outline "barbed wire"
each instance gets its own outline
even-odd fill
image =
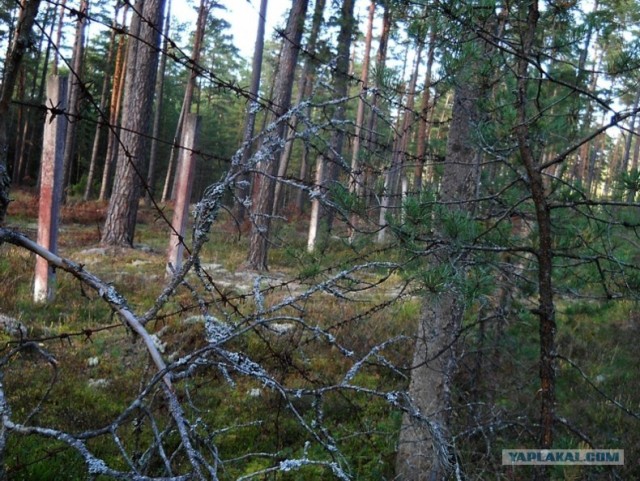
[[[414,366],[392,363],[384,352],[397,344],[409,350],[416,336],[400,335],[367,343],[356,352],[337,335],[344,326],[355,324],[383,312],[400,300],[411,299],[432,286],[414,286],[412,278],[401,281],[399,290],[366,304],[357,295],[375,290],[392,276],[404,272],[410,263],[427,258],[445,243],[431,231],[418,232],[414,240],[422,247],[414,248],[402,235],[413,234],[397,226],[398,242],[372,249],[353,249],[353,255],[317,270],[312,286],[303,274],[265,285],[260,282],[269,280],[267,275],[256,275],[251,293],[229,292],[200,263],[200,250],[221,206],[221,197],[234,183],[240,170],[253,171],[256,156],[240,168],[233,162],[239,156],[222,160],[230,166],[223,179],[209,187],[197,209],[195,234],[187,262],[175,273],[152,307],[142,314],[133,313],[113,286],[90,277],[83,266],[55,257],[51,263],[93,286],[143,339],[157,369],[150,378],[143,377],[139,391],[113,420],[99,427],[79,434],[29,425],[10,413],[2,422],[15,433],[52,439],[65,444],[84,460],[90,474],[120,478],[153,479],[146,474],[152,456],[166,471],[163,479],[182,480],[189,476],[214,479],[225,460],[218,449],[216,423],[205,418],[197,399],[192,398],[192,383],[196,383],[198,372],[232,386],[244,377],[266,389],[284,406],[289,414],[322,455],[308,453],[305,446],[301,455],[273,451],[274,464],[251,475],[266,475],[278,471],[286,472],[308,466],[324,467],[339,479],[352,479],[338,444],[343,440],[331,432],[323,403],[334,393],[352,393],[382,400],[387,406],[421,421],[435,434],[442,434],[431,413],[424,413],[394,385],[373,387],[356,382],[358,374],[370,369],[390,370],[394,382],[403,383]],[[184,353],[176,349],[177,356],[165,364],[157,361],[157,350],[145,326],[199,310],[199,320],[204,326],[203,346]],[[517,241],[505,238],[510,244],[504,248],[494,246],[489,236],[499,223],[507,223],[519,207],[499,205],[481,220],[485,223],[475,237],[459,242],[456,248],[469,252],[521,254],[522,282],[530,275],[535,247],[512,247]],[[295,132],[289,141],[304,141],[314,152],[323,153],[332,147],[321,135],[338,128],[350,133],[353,122],[335,123],[330,112],[336,101],[318,101],[308,104],[326,117],[320,120],[304,115],[302,106],[293,106],[293,115],[299,115],[307,131]],[[35,346],[37,355],[51,363],[52,356],[36,343],[70,342],[73,337],[90,340],[95,333],[122,327],[120,323],[12,342],[12,350],[0,359],[1,368],[9,364],[20,351]],[[274,357],[301,376],[308,385],[286,384],[286,375],[267,369],[259,353],[243,349],[242,336],[253,332]],[[362,311],[322,322],[305,304],[310,298],[367,305]],[[304,357],[322,345],[334,353],[332,362],[346,364],[335,380],[312,375]],[[91,440],[106,437],[119,451],[123,468],[113,469],[88,449]],[[145,420],[149,444],[144,455],[121,442],[119,431],[133,423],[140,431]],[[494,411],[491,422],[460,434],[469,436],[517,424]],[[298,349],[295,361],[290,351],[277,351],[275,336],[286,322],[292,323],[290,350]],[[0,228],[0,241],[13,243],[48,256],[17,234]],[[482,197],[482,201],[499,203],[500,195],[527,182],[514,170],[512,182],[500,192]],[[394,252],[407,241],[410,257],[397,262],[380,262],[377,258]],[[503,314],[482,316],[456,335],[457,342],[487,320],[507,318]],[[58,106],[30,105],[55,115],[65,115],[68,121],[90,121],[86,116],[72,117]],[[85,83],[82,87],[100,117],[95,123],[113,130]],[[177,309],[168,310],[168,299],[182,289],[191,297]],[[186,68],[208,73],[189,61],[187,55],[164,53]],[[215,85],[247,99],[247,92],[232,81]],[[327,195],[318,196],[327,207],[347,212]],[[303,179],[277,179],[310,192]],[[452,207],[435,200],[423,202],[423,208]],[[337,101],[350,103],[370,92],[366,91]],[[325,61],[323,75],[341,74]],[[386,153],[394,150],[386,142],[373,143]],[[303,414],[299,399],[309,400],[311,408]],[[393,120],[377,114],[397,135]],[[7,403],[4,387],[0,384],[0,405]],[[279,146],[275,144],[259,147],[271,154]],[[271,111],[269,100],[261,98],[261,109]],[[205,158],[216,159],[214,154],[191,150]],[[459,404],[472,410],[463,392]],[[264,134],[259,134],[240,150],[247,149]],[[500,265],[488,266],[496,272],[508,271]],[[502,280],[504,285],[515,289],[516,281]],[[349,165],[339,156],[332,160],[342,166]],[[197,282],[185,276],[195,269]],[[619,263],[620,267],[633,268],[632,263]],[[439,447],[448,453],[450,448],[443,443]],[[181,468],[190,472],[183,474],[173,473]],[[159,205],[154,202],[154,210],[163,213]],[[259,457],[259,453],[250,452],[247,457]],[[401,101],[393,104],[404,109]],[[147,185],[138,171],[142,185]],[[394,101],[393,94],[384,100]],[[315,143],[308,138],[314,133]]]

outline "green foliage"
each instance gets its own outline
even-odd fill
[[[640,190],[640,170],[636,169],[628,172],[623,172],[620,179],[622,187],[627,193],[633,199]]]
[[[364,214],[364,200],[361,196],[357,196],[354,192],[350,192],[348,187],[341,183],[335,183],[330,186],[329,195],[332,201],[336,204],[338,211],[347,214],[349,213]]]

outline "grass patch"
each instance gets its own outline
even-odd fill
[[[284,242],[271,247],[271,273],[263,279],[261,302],[252,297],[254,273],[239,272],[246,256],[247,240],[228,214],[222,214],[201,257],[214,283],[206,290],[192,275],[147,327],[157,336],[169,364],[197,351],[201,360],[175,384],[199,440],[214,443],[224,464],[219,478],[225,480],[276,467],[284,460],[305,457],[334,460],[323,443],[337,446],[354,480],[393,480],[395,451],[403,413],[383,397],[367,394],[365,390],[398,391],[407,388],[422,303],[411,277],[396,271],[370,290],[357,290],[386,276],[384,269],[372,269],[337,285],[357,289],[343,298],[321,291],[300,299],[295,305],[270,312],[278,303],[338,274],[354,261],[390,260],[385,249],[359,239],[351,246],[342,238],[327,237],[314,255],[306,252],[302,221],[278,232]],[[4,367],[4,387],[14,420],[79,434],[111,425],[141,391],[148,388],[143,409],[133,409],[117,429],[86,439],[87,445],[116,469],[129,469],[118,444],[151,475],[164,475],[164,464],[157,452],[146,452],[156,433],[161,432],[168,452],[179,447],[179,438],[167,419],[167,407],[158,385],[150,386],[154,371],[142,343],[125,328],[95,292],[88,291],[68,274],[58,273],[55,301],[39,306],[31,302],[34,256],[7,244],[0,247],[0,311],[25,323],[35,347],[12,355]],[[531,480],[530,468],[509,469],[498,464],[501,448],[536,447],[538,410],[538,319],[530,310],[530,300],[522,296],[498,316],[489,302],[468,311],[460,347],[461,357],[456,376],[452,430],[456,437],[456,448],[469,479]],[[635,410],[640,403],[635,344],[640,330],[636,304],[621,301],[595,302],[560,300],[558,304],[558,352],[579,366],[584,375],[568,362],[558,361],[557,394],[558,406],[557,447],[575,448],[585,443],[578,433],[586,435],[596,448],[622,448],[628,460],[640,455],[638,420],[614,405],[619,402]],[[167,228],[151,211],[142,209],[136,236],[137,249],[99,249],[98,240],[103,204],[69,205],[74,212],[62,217],[61,253],[76,260],[126,294],[128,304],[139,314],[152,306],[164,283]],[[5,465],[11,479],[85,479],[87,471],[80,457],[65,444],[41,436],[10,434]],[[621,479],[637,479],[640,469],[632,462],[622,468],[555,468],[551,479],[610,479],[614,472]],[[205,308],[240,334],[223,343],[224,351],[207,351],[209,332],[200,316]],[[16,192],[11,221],[33,235],[34,199],[28,192]],[[223,353],[242,353],[270,373],[276,385],[233,370]],[[327,467],[309,466],[293,471],[267,474],[264,480],[314,480],[335,479]],[[359,370],[349,381],[349,388],[331,389],[314,397],[304,389],[340,385],[355,362],[364,359]],[[5,357],[20,343],[6,333],[0,336]],[[170,461],[176,472],[188,464],[183,455],[177,455]],[[396,340],[376,350],[376,346],[392,337]],[[477,297],[491,296],[485,285]]]

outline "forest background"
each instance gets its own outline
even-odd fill
[[[203,0],[192,6],[160,0],[134,2],[2,0],[0,48],[5,53],[0,98],[0,317],[5,341],[0,360],[0,479],[108,479],[633,479],[640,476],[639,395],[635,346],[638,333],[640,135],[640,5],[631,0],[497,2],[298,0],[288,3],[275,29],[246,30],[254,45],[251,63],[234,48],[223,1]],[[514,448],[625,449],[626,464],[610,466],[502,466],[501,450]],[[34,242],[45,192],[48,152],[57,149],[60,160],[60,246]],[[47,260],[52,287],[39,297],[33,266],[35,257]],[[272,14],[269,1],[249,2],[261,20]],[[184,22],[184,9],[193,9],[194,22]]]

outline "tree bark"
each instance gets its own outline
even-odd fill
[[[259,271],[264,271],[268,269],[267,262],[272,209],[275,187],[275,177],[278,166],[277,162],[279,151],[270,152],[269,158],[259,162],[256,166],[252,199],[251,220],[252,224],[251,228],[247,261],[248,266]],[[269,117],[272,122],[284,115],[289,109],[291,100],[295,69],[298,57],[308,3],[308,0],[293,0],[284,34],[284,44],[275,81],[275,88],[272,104],[272,111]],[[269,136],[275,139],[283,139],[286,126],[281,121]]]
[[[85,189],[83,196],[84,202],[88,201],[91,195],[91,191],[96,169],[100,143],[100,134],[104,128],[103,121],[106,117],[107,101],[111,79],[112,64],[116,41],[117,15],[117,8],[114,14],[114,19],[112,23],[112,28],[107,55],[105,77],[104,75],[99,106],[99,116],[95,131],[90,162]]]
[[[457,362],[456,341],[461,326],[464,309],[463,295],[454,281],[437,293],[427,294],[424,298],[413,359],[409,395],[415,407],[415,412],[410,412],[404,416],[400,437],[396,468],[399,479],[405,481],[440,480],[446,478],[451,462],[449,423],[451,404],[450,393]],[[478,116],[477,107],[478,89],[469,82],[463,81],[457,85],[454,95],[452,118],[449,134],[440,195],[440,201],[451,208],[465,212],[471,212],[478,170],[476,164],[477,158],[472,129]],[[445,248],[431,262],[431,268],[447,264],[456,269],[456,276],[462,276],[464,269],[464,256],[455,256],[452,248]]]
[[[65,145],[65,132],[68,127],[68,122],[64,117],[47,113],[45,124],[41,165],[41,180],[39,188],[39,208],[37,240],[39,245],[53,253],[57,253],[57,248],[59,212],[62,199],[63,179],[63,160]],[[34,303],[48,302],[54,298],[54,292],[55,272],[43,257],[37,257],[36,262],[34,282]],[[52,105],[65,104],[68,86],[68,77],[51,76],[47,86],[47,96]]]
[[[305,62],[301,82],[301,88],[304,83],[304,89],[300,89],[297,103],[299,104],[303,99],[311,96],[315,74],[317,67],[317,59],[310,55]],[[326,0],[316,0],[312,21],[310,40],[311,36],[314,31],[319,31],[323,23],[323,15],[326,4]],[[309,173],[309,155],[310,157],[309,145],[305,143],[302,153],[299,174],[299,178],[300,182],[304,183],[308,181]],[[295,210],[298,216],[303,214],[306,193],[303,189],[298,189],[296,193],[295,202]],[[314,51],[310,50],[312,46],[310,41],[307,50],[315,55],[316,48],[313,44]],[[308,118],[311,116],[312,109],[309,107],[306,114]]]
[[[365,117],[365,100],[368,92],[369,80],[370,61],[373,32],[373,25],[376,5],[374,0],[371,0],[369,7],[365,40],[364,54],[360,82],[360,93],[356,115],[355,128],[352,150],[351,167],[351,176],[349,180],[349,190],[352,195],[359,196],[363,189],[363,177],[359,159],[362,134],[362,128]],[[353,213],[350,218],[350,240],[353,240],[356,231],[357,217],[356,213]]]
[[[21,10],[10,51],[5,63],[3,80],[0,92],[0,226],[4,225],[7,210],[10,202],[9,193],[11,180],[8,171],[8,156],[9,144],[8,133],[9,109],[21,62],[26,51],[30,44],[31,31],[40,5],[40,0],[26,0]]]
[[[446,284],[435,292],[428,292],[423,299],[413,359],[409,391],[409,406],[403,418],[396,461],[396,477],[405,481],[438,481],[447,479],[453,467],[453,455],[451,442],[450,419],[452,408],[451,392],[458,359],[457,340],[461,331],[465,307],[463,288],[470,254],[460,249],[443,228],[435,228],[440,244],[429,259],[429,269],[446,268],[454,271]],[[461,216],[468,217],[474,214],[480,176],[480,152],[476,144],[476,129],[481,119],[479,104],[490,90],[491,82],[483,64],[493,51],[493,47],[479,40],[468,40],[477,42],[480,48],[472,50],[457,75],[447,145],[438,200],[446,210],[456,212]],[[494,21],[491,16],[484,23]]]
[[[131,36],[128,48],[127,61],[136,67],[127,69],[123,104],[125,108],[122,121],[121,144],[119,150],[114,190],[110,200],[101,241],[102,245],[117,245],[132,246],[134,237],[140,189],[141,184],[144,180],[143,171],[148,144],[144,136],[150,133],[148,120],[151,116],[155,79],[157,71],[160,31],[164,0],[139,0],[136,4],[137,8],[132,20]]]
[[[379,42],[378,50],[376,56],[376,70],[375,87],[379,88],[382,87],[381,82],[386,66],[386,60],[392,20],[392,8],[387,2],[383,2],[383,19]],[[377,150],[377,146],[378,140],[376,132],[379,112],[377,112],[378,104],[380,100],[380,94],[376,92],[373,96],[371,103],[370,115],[367,124],[365,148],[370,156]],[[362,166],[364,171],[363,188],[365,195],[365,203],[369,204],[370,192],[371,186],[374,180],[373,178],[372,165],[367,164]]]
[[[18,76],[16,94],[20,103],[17,107],[16,120],[16,130],[17,134],[14,140],[14,157],[11,172],[11,179],[12,183],[19,183],[16,178],[17,173],[19,170],[19,160],[21,157],[22,139],[26,134],[25,130],[28,124],[25,114],[23,104],[26,98],[25,88],[26,78],[25,80],[26,74],[24,66],[21,66]]]
[[[192,101],[198,75],[198,65],[200,60],[201,46],[204,36],[206,21],[210,7],[205,0],[201,0],[199,8],[193,49],[190,61],[190,69],[180,114],[170,153],[169,160],[162,196],[162,203],[174,198],[175,185],[177,177],[173,177],[176,161],[176,149],[178,145],[186,115],[190,113]]]
[[[628,172],[629,165],[629,161],[631,157],[631,148],[633,139],[638,115],[637,116],[638,109],[640,105],[640,89],[637,90],[635,98],[633,108],[634,113],[631,118],[630,125],[627,132],[626,137],[624,154],[621,160],[617,174],[617,175],[621,175]]]
[[[111,189],[111,181],[113,166],[116,160],[117,142],[119,129],[117,124],[120,115],[121,105],[126,69],[127,54],[125,50],[126,44],[126,39],[125,35],[121,35],[118,44],[114,69],[112,93],[110,102],[109,131],[107,150],[105,158],[100,191],[99,196],[99,201],[104,201],[109,197]],[[123,11],[122,23],[123,29],[128,9],[128,4],[125,4]]]
[[[72,165],[76,150],[76,143],[78,119],[80,109],[81,95],[84,89],[82,81],[82,70],[83,66],[86,17],[88,6],[87,0],[81,0],[76,27],[72,60],[72,65],[70,75],[67,112],[69,116],[68,126],[66,132],[64,157],[63,166],[63,202],[66,200],[71,176]]]
[[[253,137],[258,104],[258,99],[262,70],[262,64],[264,49],[264,39],[268,0],[261,0],[258,24],[252,62],[252,72],[248,103],[247,108],[243,133],[243,138],[244,150],[242,154],[241,165],[245,166],[248,162],[251,154],[251,140]],[[241,174],[235,188],[236,205],[235,212],[236,217],[239,223],[244,222],[246,211],[245,202],[249,196],[250,190],[249,176],[246,174]]]
[[[311,28],[307,44],[305,49],[308,56],[305,61],[298,85],[298,95],[295,104],[299,104],[303,99],[311,95],[313,76],[315,69],[316,59],[315,59],[317,39],[323,20],[323,14],[326,0],[317,0],[315,5]],[[280,158],[278,172],[278,178],[282,178],[286,173],[289,163],[294,143],[293,139],[286,142],[286,143]],[[282,187],[281,183],[277,182],[275,187],[274,200],[274,209],[273,214],[276,215],[280,205],[280,194]],[[290,139],[295,133],[298,122],[298,116],[294,116],[287,128],[286,139]],[[305,177],[301,176],[302,181]]]
[[[360,147],[362,126],[365,114],[365,98],[368,88],[369,69],[372,40],[373,23],[375,12],[375,0],[370,1],[367,25],[367,30],[365,36],[365,44],[364,55],[360,80],[360,97],[358,101],[352,154],[351,165],[352,178],[350,180],[350,191],[357,194],[362,190],[361,181],[361,174],[359,164],[359,153]]]
[[[343,0],[340,18],[340,29],[337,40],[338,47],[337,51],[336,68],[333,75],[334,94],[336,98],[346,98],[348,94],[349,78],[350,53],[355,24],[354,12],[355,0]],[[343,125],[346,118],[346,107],[345,102],[341,102],[336,108],[333,115],[333,121],[336,125],[332,133],[329,145],[329,154],[326,158],[327,164],[325,168],[325,185],[328,189],[337,182],[341,171],[348,172],[349,166],[343,157],[343,147],[346,127]],[[325,212],[326,217],[327,233],[331,233],[333,226],[335,211],[328,208]]]
[[[67,0],[61,0],[59,5],[60,9],[58,17],[58,23],[57,28],[56,39],[55,44],[57,48],[54,51],[54,58],[52,68],[52,75],[58,75],[59,54],[62,42],[62,37],[64,18]]]
[[[378,231],[378,242],[384,241],[385,233],[386,218],[389,209],[395,209],[399,208],[402,202],[401,197],[401,181],[411,128],[413,123],[415,94],[423,44],[421,39],[417,50],[414,68],[411,77],[407,95],[407,99],[400,130],[397,134],[397,138],[396,147],[393,152],[392,157],[392,163],[387,175],[387,180],[380,210],[379,223],[382,228]]]
[[[33,146],[38,143],[42,133],[43,127],[38,114],[30,110],[27,116],[27,120],[22,138],[22,142],[19,156],[17,164],[17,170],[14,174],[14,181],[20,184],[24,179],[29,173],[31,163],[31,154]],[[33,85],[34,99],[37,104],[42,104],[44,99],[46,82],[49,65],[49,59],[51,51],[51,42],[47,41],[44,58],[40,73],[39,82],[37,82],[37,75],[34,73]],[[51,38],[55,24],[57,6],[50,6],[47,13],[47,19],[44,23],[45,25],[48,20],[51,15],[48,37]],[[46,36],[42,36],[43,41]],[[39,49],[41,51],[42,42]],[[36,91],[36,82],[37,84],[37,94]]]
[[[184,237],[189,216],[189,207],[195,170],[196,157],[195,150],[198,141],[200,117],[190,113],[185,118],[185,123],[182,134],[181,142],[182,148],[180,154],[181,158],[179,171],[176,172],[177,181],[176,198],[168,249],[167,276],[171,276],[181,268],[184,249]]]
[[[516,133],[521,158],[529,178],[529,186],[535,208],[538,231],[538,246],[537,250],[538,266],[538,286],[539,302],[537,312],[539,319],[540,351],[539,371],[541,387],[539,392],[541,401],[541,426],[539,448],[544,449],[552,449],[554,436],[555,400],[555,360],[556,356],[555,341],[556,326],[552,276],[553,266],[553,243],[551,217],[541,171],[540,162],[536,160],[529,131],[529,119],[527,115],[528,98],[527,97],[529,57],[533,54],[533,48],[539,15],[537,0],[532,0],[529,5],[526,29],[522,32],[521,47],[517,69],[517,98],[516,103],[518,118]],[[540,477],[546,479],[549,475],[543,467]]]
[[[426,159],[426,151],[427,141],[429,137],[431,126],[429,119],[430,112],[432,108],[431,103],[431,94],[432,72],[435,54],[436,34],[436,25],[433,21],[430,31],[424,89],[423,91],[417,139],[417,148],[416,155],[417,159],[414,174],[414,189],[417,196],[423,188],[423,176]]]
[[[315,180],[313,190],[314,194],[311,203],[311,207],[307,245],[307,251],[311,253],[315,251],[317,240],[321,203],[320,205],[320,197],[324,194],[323,181],[324,175],[325,161],[322,155],[319,155],[316,160],[316,165]]]
[[[156,102],[153,121],[152,135],[147,180],[147,186],[150,194],[144,198],[148,204],[155,195],[156,169],[161,120],[164,100],[163,95],[166,66],[166,62],[168,55],[169,37],[171,18],[171,0],[168,0],[164,21],[163,42],[158,73],[156,80],[154,97]]]
[[[578,156],[579,160],[577,164],[579,169],[576,176],[578,180],[582,182],[586,193],[591,190],[592,179],[589,173],[592,169],[591,161],[592,143],[586,142],[580,147]],[[597,55],[596,67],[592,73],[589,88],[589,92],[595,93],[599,77],[598,72],[600,71],[605,50],[601,49]],[[584,130],[590,129],[593,118],[593,105],[589,101],[583,124]]]

